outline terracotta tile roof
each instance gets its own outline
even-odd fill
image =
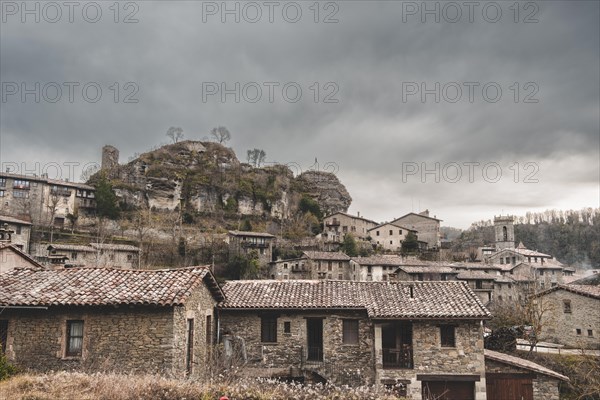
[[[403,263],[403,258],[400,256],[388,256],[382,255],[384,256],[378,255],[380,256],[374,255],[376,256],[360,257],[355,257],[351,260],[361,265],[369,266],[378,265],[387,265],[398,266]]]
[[[502,363],[518,367],[536,372],[545,375],[553,377],[557,379],[565,381],[569,381],[569,378],[545,367],[528,360],[523,359],[518,357],[494,351],[486,349],[484,349],[484,354],[485,358]]]
[[[314,280],[293,280],[289,281],[255,280],[253,281],[231,281],[222,286],[227,299],[218,306],[223,309],[252,309],[256,310],[273,309],[365,309],[370,318],[416,319],[487,319],[492,316],[465,282],[381,282]],[[414,297],[411,299],[411,286]]]
[[[344,261],[348,261],[352,258],[341,252],[336,252],[314,251],[304,251],[303,254],[307,257],[312,260],[325,260]]]
[[[363,220],[363,221],[377,225],[378,223],[372,220],[358,216],[355,216],[347,213],[341,212],[336,212],[325,217],[324,219],[327,219],[336,215],[343,215],[350,218],[354,219]]]
[[[454,273],[456,274],[460,272],[452,268],[447,266],[440,266],[434,265],[432,266],[400,266],[399,269],[409,274],[418,273]]]
[[[462,280],[494,280],[499,276],[477,271],[462,271],[457,275],[457,279]]]
[[[540,292],[535,295],[536,297],[545,295],[554,291],[560,290],[564,290],[568,291],[593,298],[600,299],[600,286],[596,285],[586,285],[568,284],[566,285],[562,284],[558,285],[544,291]]]
[[[235,231],[229,231],[228,233],[233,236],[241,236],[260,237],[271,238],[275,238],[275,236],[271,234],[264,232],[259,232],[243,231],[239,231],[233,230]]]
[[[205,281],[216,299],[223,300],[222,292],[207,267],[191,267],[187,268],[166,270],[126,270],[107,268],[80,268],[49,270],[16,269],[0,275],[0,305],[9,306],[92,305],[109,305],[142,304],[166,306],[181,305],[198,286]]]
[[[116,244],[108,244],[94,243],[90,243],[90,246],[98,250],[105,250],[122,251],[126,251],[139,252],[140,250],[138,247],[130,245]]]

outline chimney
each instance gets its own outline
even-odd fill
[[[360,213],[359,210],[357,213],[357,217],[360,217]]]

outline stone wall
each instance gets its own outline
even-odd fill
[[[375,324],[376,360],[377,364],[376,377],[378,382],[384,381],[388,382],[393,381],[408,383],[407,394],[416,400],[421,400],[421,382],[417,380],[417,374],[442,375],[480,375],[480,381],[475,382],[476,400],[485,400],[486,396],[483,336],[482,328],[479,321],[466,322],[462,321],[447,321],[456,325],[455,335],[456,347],[442,347],[441,342],[439,325],[444,322],[416,322],[412,323],[413,331],[413,359],[414,367],[410,369],[383,369],[383,363],[381,343],[381,324]]]
[[[355,385],[374,383],[373,341],[372,324],[363,313],[353,312],[337,312],[324,314],[316,312],[279,312],[277,320],[277,343],[261,343],[261,314],[256,311],[238,311],[220,310],[222,332],[244,340],[248,358],[247,368],[252,374],[263,376],[285,375],[297,370],[314,371],[332,383]],[[323,362],[306,361],[307,347],[307,318],[323,318]],[[343,344],[342,327],[344,318],[359,320],[359,341],[358,345]],[[283,332],[287,321],[290,325],[290,333]]]
[[[570,347],[596,349],[600,348],[600,299],[580,295],[566,290],[558,289],[540,297],[538,303],[547,310],[542,321],[542,331],[539,339],[562,344]],[[571,313],[565,313],[563,302],[566,300],[570,301],[571,307]],[[591,337],[589,334],[591,330]]]
[[[203,284],[197,291],[188,298],[184,306],[176,306],[174,310],[173,329],[173,333],[174,349],[173,353],[174,365],[174,371],[182,377],[186,375],[186,369],[188,338],[188,319],[194,319],[192,367],[191,376],[201,376],[208,372],[211,364],[210,359],[215,341],[215,317],[214,308],[216,303],[209,290]],[[207,331],[210,331],[210,338],[207,338]],[[209,330],[206,326],[210,323]],[[210,321],[206,318],[210,316]]]
[[[153,373],[157,372],[170,373],[173,367],[173,309],[169,307],[138,307],[51,307],[47,310],[19,309],[8,309],[3,312],[2,319],[8,319],[7,357],[18,366],[39,371],[56,370],[119,371]],[[84,320],[84,328],[83,351],[81,357],[66,357],[66,332],[68,320]]]

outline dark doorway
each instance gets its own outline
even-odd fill
[[[384,369],[413,369],[412,334],[412,324],[409,322],[402,322],[400,323],[390,323],[382,325],[382,337],[383,365]]]
[[[307,360],[312,361],[323,361],[323,319],[319,318],[307,318],[307,343],[308,349]]]
[[[6,344],[8,336],[8,320],[0,320],[0,354],[4,354],[6,351]]]

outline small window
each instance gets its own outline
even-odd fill
[[[576,334],[579,336],[580,336],[582,332],[581,329],[577,328],[576,330]]]
[[[67,323],[66,353],[66,356],[77,357],[82,356],[83,329],[84,321],[80,320],[68,320]]]
[[[328,271],[332,271],[332,261],[328,261]]]
[[[343,274],[338,274],[338,280],[343,280]]]
[[[285,321],[284,324],[284,333],[291,333],[291,322],[289,321]]]
[[[402,230],[399,230],[399,235],[402,235]]]
[[[343,344],[358,344],[358,333],[359,325],[358,320],[343,320]]]
[[[22,233],[21,227],[20,225],[16,225],[15,232],[18,235]]]
[[[5,190],[0,190],[0,197],[4,197],[5,195]]]
[[[444,347],[455,347],[455,326],[451,325],[441,325],[440,328],[441,346]]]
[[[285,274],[287,275],[283,275],[283,279],[286,280],[290,279],[289,278],[289,275]]]
[[[393,234],[393,230],[389,230],[389,235],[392,236]]]
[[[284,269],[288,269],[288,264],[286,263],[284,263],[283,266]]]
[[[376,236],[380,236],[380,235],[379,231],[376,231]]]
[[[277,342],[277,317],[271,316],[263,316],[261,319],[261,342],[269,343],[273,343]]]
[[[589,329],[587,330],[588,336],[589,337],[593,337],[593,330]]]

